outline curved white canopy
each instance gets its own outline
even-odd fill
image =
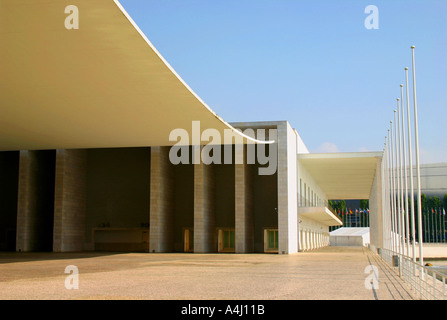
[[[351,153],[328,153],[300,154],[296,156],[326,195],[328,199],[338,200],[343,199],[370,199],[371,190],[376,172],[377,164],[382,156],[382,152],[355,152]]]
[[[183,81],[157,51],[117,1],[107,0],[78,0],[68,1],[28,0],[0,0],[0,150],[121,147],[174,145],[176,141],[169,141],[169,134],[173,129],[180,128],[187,130],[191,136],[192,121],[200,121],[201,131],[212,127],[222,133],[224,129],[234,129],[208,107]],[[76,5],[79,11],[79,29],[67,29],[64,23],[69,14],[64,12],[67,5]]]

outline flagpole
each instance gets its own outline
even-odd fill
[[[434,213],[435,217],[435,243],[439,242],[438,241],[438,212],[436,212],[436,208]]]
[[[443,238],[443,242],[446,242],[447,241],[446,236],[445,220],[445,208],[443,208],[443,217],[442,215],[443,222],[443,226],[442,228],[443,232],[442,234]]]
[[[416,262],[415,245],[416,240],[415,231],[415,219],[414,196],[414,192],[413,169],[412,149],[411,130],[410,111],[409,96],[408,73],[408,67],[405,67],[406,91],[407,120],[408,149],[409,170],[410,186],[410,200],[411,218],[411,222],[412,230],[411,228],[412,240],[412,244],[413,262]]]
[[[404,216],[403,187],[404,184],[402,178],[402,143],[400,118],[400,98],[397,98],[397,105],[396,107],[397,111],[396,116],[397,114],[397,123],[396,121],[397,129],[397,135],[398,139],[397,146],[397,154],[398,158],[397,163],[398,163],[397,167],[398,171],[399,183],[398,181],[399,187],[399,211],[400,223],[402,242],[402,255],[405,255],[405,235]]]
[[[419,224],[418,228],[419,232],[419,261],[422,266],[423,264],[423,257],[422,234],[422,219],[421,196],[421,187],[419,155],[419,146],[418,127],[417,106],[416,83],[415,60],[415,51],[414,53],[415,45],[411,46],[412,52],[413,89],[414,114],[415,139],[416,168],[417,184],[417,196],[418,216],[418,220]]]
[[[388,147],[388,172],[389,190],[389,194],[390,220],[390,224],[391,242],[391,246],[393,253],[395,248],[394,243],[394,238],[393,234],[394,224],[393,215],[394,205],[392,197],[392,177],[391,168],[392,166],[390,146],[392,141],[390,135],[390,129],[388,129],[388,142],[389,140]]]
[[[388,195],[389,193],[389,168],[388,147],[388,136],[385,136],[384,152],[385,166],[384,187],[385,193],[384,197],[385,201],[386,215],[385,214],[386,219],[385,220],[386,234],[388,234],[388,237],[391,235],[390,224],[390,204]],[[391,246],[390,238],[387,238],[386,244],[386,248],[389,250]],[[366,209],[362,216],[365,216]]]
[[[404,120],[404,101],[403,88],[403,84],[400,85],[401,93],[401,99],[400,110],[401,118],[400,125],[402,137],[402,148],[403,164],[402,168],[403,174],[404,186],[405,194],[402,190],[402,196],[404,200],[403,205],[404,203],[405,230],[406,240],[407,252],[407,256],[410,257],[410,236],[409,225],[408,202],[408,194],[407,171],[407,167],[406,148],[406,144]]]
[[[446,235],[445,221],[445,217],[446,213],[445,212],[445,208],[443,208],[443,242],[447,242]]]
[[[401,213],[401,209],[400,186],[400,180],[399,167],[400,159],[399,154],[398,137],[397,113],[397,110],[394,110],[394,117],[395,127],[394,125],[395,133],[394,137],[395,139],[395,149],[396,163],[395,161],[396,166],[397,194],[397,213],[396,211],[398,224],[399,242],[400,246],[399,247],[399,253],[403,255],[403,247],[404,249],[403,241],[402,226]],[[397,99],[397,103],[398,105],[400,99],[398,97]]]
[[[390,151],[391,163],[391,170],[390,170],[392,178],[391,182],[392,182],[391,194],[392,198],[392,203],[393,209],[392,213],[393,227],[394,232],[393,239],[394,247],[395,251],[393,252],[397,253],[398,251],[397,225],[396,212],[397,205],[396,204],[396,196],[395,198],[396,185],[394,167],[394,149],[393,128],[393,123],[394,122],[390,121],[390,147],[391,153]]]
[[[432,233],[431,242],[435,242],[435,221],[433,217],[434,213],[432,207],[431,216],[431,233],[430,231],[431,235]]]
[[[394,111],[393,135],[394,141],[394,151],[393,149],[394,157],[394,164],[395,186],[395,206],[396,212],[395,210],[396,228],[396,233],[398,248],[398,253],[401,253],[401,249],[400,228],[400,218],[399,214],[400,210],[399,201],[399,196],[398,192],[399,188],[399,180],[397,168],[398,164],[397,148],[396,125],[396,111]]]

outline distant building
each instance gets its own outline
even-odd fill
[[[447,193],[447,163],[435,163],[433,164],[423,164],[420,166],[421,184],[421,193],[431,197],[433,196],[437,196],[441,198]],[[414,176],[416,176],[416,171],[417,170],[413,169]]]

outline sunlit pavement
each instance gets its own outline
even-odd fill
[[[288,255],[264,254],[206,254],[100,253],[0,253],[0,299],[141,299],[174,300],[212,299],[223,300],[237,299],[248,300],[305,300],[309,299],[324,300],[404,300],[414,299],[406,283],[402,282],[395,271],[376,254],[366,248],[356,247],[327,247],[318,250]],[[69,289],[76,280],[73,273],[65,273],[67,266],[74,266],[78,271],[78,289]]]

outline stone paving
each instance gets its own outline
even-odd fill
[[[414,299],[410,290],[393,269],[376,254],[366,248],[358,247],[327,247],[316,250],[289,255],[263,254],[191,254],[177,253],[163,254],[141,253],[0,253],[0,299],[55,299],[62,300],[73,299],[94,300],[115,299],[183,300],[341,300],[410,300]],[[68,290],[65,285],[68,274],[64,273],[68,265],[74,265],[78,269],[79,289]],[[374,277],[373,271],[377,272],[378,278]]]

